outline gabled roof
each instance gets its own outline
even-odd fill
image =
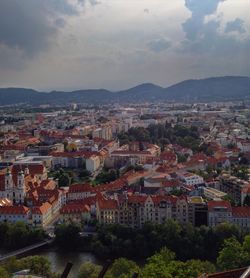
[[[2,206],[4,207],[0,207],[0,214],[2,215],[6,214],[7,215],[11,214],[12,215],[27,215],[29,211],[29,208],[25,206]]]
[[[75,203],[70,203],[65,205],[60,209],[60,213],[63,214],[82,213],[91,211],[90,210],[90,209],[88,205],[79,204]]]
[[[224,208],[228,210],[228,211],[232,211],[232,209],[231,205],[229,201],[208,201],[208,211],[212,211],[217,208]]]
[[[118,202],[115,200],[107,199],[109,200],[102,199],[104,200],[98,200],[98,203],[99,209],[104,210],[114,210],[118,209]]]

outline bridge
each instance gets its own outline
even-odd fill
[[[0,262],[2,262],[10,258],[15,256],[19,256],[33,250],[49,244],[53,242],[53,239],[49,240],[46,240],[42,242],[38,243],[25,247],[24,248],[13,251],[2,256],[0,256]]]

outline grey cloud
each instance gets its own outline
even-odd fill
[[[219,3],[227,0],[204,0],[206,1],[198,0],[186,0],[185,2],[185,6],[192,12],[192,16],[195,17],[204,17],[207,15],[213,14],[217,9]]]
[[[33,55],[42,50],[47,49],[57,33],[59,28],[61,28],[63,24],[63,18],[55,21],[52,19],[57,16],[72,15],[77,14],[77,9],[66,0],[21,0],[2,0],[0,3],[0,44],[4,45],[11,48],[17,48],[23,52],[24,56],[32,57]]]
[[[189,40],[194,40],[203,33],[204,29],[205,27],[206,29],[206,25],[204,22],[205,16],[213,14],[217,9],[218,6],[220,2],[223,2],[227,0],[208,0],[204,1],[198,0],[186,0],[185,2],[185,6],[190,10],[192,14],[190,18],[185,22],[182,25],[183,29],[186,34],[186,38]]]
[[[66,24],[66,23],[65,19],[61,18],[57,18],[54,22],[56,26],[60,28],[64,28]]]
[[[168,39],[164,38],[159,38],[161,39],[157,39],[149,42],[148,45],[149,49],[152,51],[157,53],[166,50],[171,47],[171,43]]]
[[[246,30],[244,26],[244,21],[242,19],[238,18],[237,18],[233,21],[228,22],[225,28],[225,32],[227,33],[232,32],[237,32],[242,34],[246,32]]]
[[[186,39],[182,42],[179,50],[183,53],[188,53],[193,55],[193,57],[210,57],[211,60],[215,61],[219,59],[224,59],[224,64],[226,64],[228,60],[234,60],[235,64],[239,64],[242,67],[246,65],[250,66],[250,59],[248,54],[250,50],[250,36],[241,39],[229,36],[225,33],[218,30],[221,25],[220,20],[211,20],[205,23],[205,16],[213,14],[217,11],[219,3],[225,0],[209,0],[205,1],[197,0],[186,0],[186,6],[192,13],[191,18],[182,24],[183,29],[186,34]],[[244,30],[244,22],[240,19],[228,23],[225,30],[228,32],[234,30],[240,33]]]
[[[93,6],[100,4],[101,4],[101,2],[97,0],[78,0],[78,3],[82,5],[83,5],[87,4],[85,3],[88,2]]]

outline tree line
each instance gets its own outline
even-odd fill
[[[191,148],[194,152],[199,150],[199,146],[201,142],[198,130],[198,128],[194,126],[188,127],[189,126],[175,125],[173,128],[171,124],[166,122],[166,124],[150,124],[147,128],[141,127],[133,127],[128,130],[128,132],[123,132],[117,135],[121,145],[128,144],[129,142],[138,141],[151,143],[159,145],[163,150],[165,145],[170,144],[177,144],[183,147]]]
[[[15,223],[3,222],[0,223],[0,248],[5,249],[18,249],[41,241],[45,239],[45,234],[43,230],[38,228],[33,228],[29,226],[23,222],[20,221]]]
[[[97,257],[104,258],[114,258],[124,257],[137,260],[144,260],[160,250],[164,246],[176,254],[177,260],[186,261],[186,260],[195,259],[207,260],[212,262],[216,262],[216,260],[225,240],[232,237],[242,243],[244,239],[245,233],[236,226],[232,224],[227,223],[219,225],[213,228],[205,226],[198,227],[194,227],[190,224],[183,226],[172,220],[168,220],[165,224],[156,225],[151,223],[146,223],[141,229],[134,229],[118,225],[108,225],[104,226],[100,225],[97,228],[97,235],[90,237],[80,237],[79,233],[82,229],[75,224],[67,225],[63,224],[58,226],[55,231],[56,237],[55,243],[59,248],[67,249],[89,251],[93,252]]]

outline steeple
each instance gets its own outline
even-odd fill
[[[17,180],[17,187],[18,189],[22,189],[24,186],[24,172],[22,170],[18,173]]]
[[[9,189],[13,188],[13,183],[12,174],[10,169],[8,166],[5,176],[5,190],[9,190]]]

